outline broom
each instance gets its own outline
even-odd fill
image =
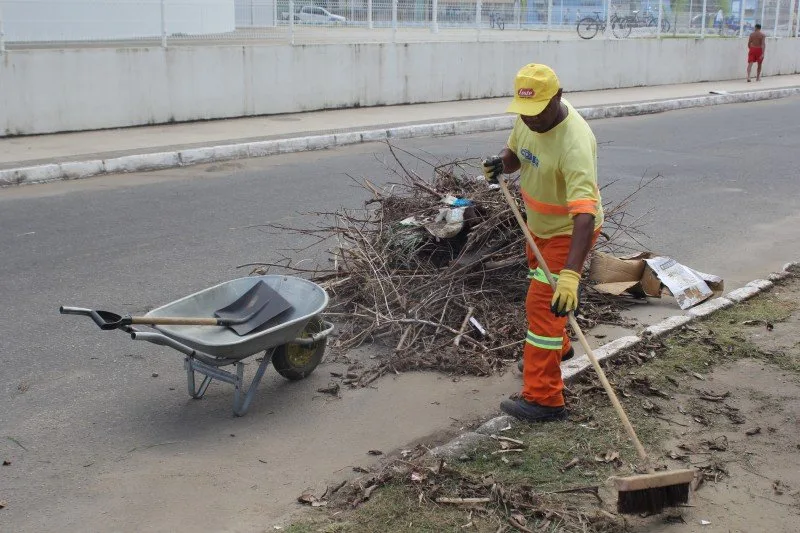
[[[648,469],[648,473],[626,477],[612,477],[618,491],[618,512],[626,514],[651,513],[661,512],[664,508],[688,503],[690,484],[695,476],[695,469],[690,469],[662,472],[655,472],[650,463],[648,456],[614,391],[575,318],[574,313],[569,312],[569,322],[584,349],[639,456]],[[556,288],[556,283],[543,258],[501,174],[497,179],[504,195],[538,262],[553,290]]]

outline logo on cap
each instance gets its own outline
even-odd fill
[[[529,88],[522,88],[518,90],[518,96],[521,98],[531,98],[535,95],[535,91],[533,89]]]

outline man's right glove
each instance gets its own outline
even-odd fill
[[[501,156],[492,156],[483,160],[482,164],[483,174],[487,182],[491,184],[495,184],[498,183],[498,176],[503,173],[503,162]]]

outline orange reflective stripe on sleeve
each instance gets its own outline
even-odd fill
[[[565,206],[545,203],[534,199],[523,190],[521,195],[526,206],[532,210],[538,213],[550,215],[568,215],[570,212],[569,208]]]
[[[595,214],[597,210],[597,201],[593,199],[581,199],[568,202],[568,208],[570,214],[577,214],[584,213]]]

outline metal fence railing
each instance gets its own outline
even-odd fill
[[[774,37],[798,37],[798,0],[360,0],[0,0],[0,53],[7,47],[66,46],[95,46],[101,43],[128,43],[166,46],[256,40],[302,42],[345,42],[447,40],[530,40],[616,38],[738,37],[748,35],[756,23],[762,24],[765,34]]]

